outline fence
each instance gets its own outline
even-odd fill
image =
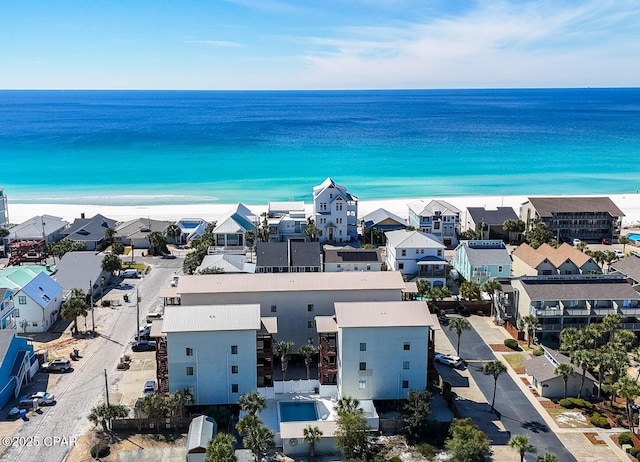
[[[119,431],[127,431],[141,433],[183,433],[188,431],[189,425],[192,419],[188,417],[167,417],[156,419],[145,418],[127,419],[116,419],[112,421],[112,430],[116,432]]]

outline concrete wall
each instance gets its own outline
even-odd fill
[[[405,398],[410,389],[424,389],[426,385],[428,337],[429,327],[379,327],[375,328],[338,328],[338,362],[339,366],[338,387],[341,396],[349,396],[360,399],[400,399]],[[366,370],[360,370],[360,362],[366,363]],[[366,343],[366,351],[361,351],[360,343]],[[408,381],[408,388],[402,388],[402,381]],[[409,369],[404,369],[404,362],[409,362]],[[409,343],[409,350],[404,349],[405,342]]]
[[[167,333],[167,342],[169,382],[169,392],[173,393],[181,389],[193,387],[194,404],[225,404],[236,403],[240,395],[256,389],[257,377],[256,331],[251,330],[241,331],[194,332],[182,333]],[[186,367],[194,367],[193,376],[187,376]],[[187,356],[186,347],[193,349],[193,356]],[[238,392],[232,393],[232,384],[238,384]],[[232,345],[237,346],[237,354],[232,354]],[[232,373],[232,366],[238,366],[238,373]]]
[[[277,316],[278,328],[277,340],[291,341],[295,342],[295,349],[304,344],[311,338],[313,342],[317,342],[317,333],[314,320],[315,316],[329,316],[334,314],[334,302],[381,301],[402,301],[401,289],[392,289],[376,290],[371,288],[359,290],[314,291],[291,291],[273,292],[186,294],[182,295],[182,305],[191,305],[214,304],[218,305],[231,304],[259,304],[261,317]],[[313,305],[313,310],[309,312],[309,305]],[[275,305],[275,312],[271,309]]]

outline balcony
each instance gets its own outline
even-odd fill
[[[541,307],[537,305],[530,305],[530,314],[537,317],[558,317],[563,315],[563,311],[559,305],[553,306],[547,306]]]
[[[548,324],[542,324],[540,330],[543,332],[560,332],[563,328],[562,324],[558,323],[552,323]]]
[[[570,308],[564,308],[563,313],[566,316],[587,316],[591,315],[591,311],[589,308],[585,307],[572,307]]]

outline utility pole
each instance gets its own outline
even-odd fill
[[[107,372],[105,368],[104,370],[105,384],[106,402],[108,407],[110,406],[109,397],[108,383],[107,376]]]
[[[138,290],[136,287],[136,321],[137,331],[136,338],[139,342],[140,338],[140,324],[139,307],[139,303],[140,299],[138,294]]]
[[[95,328],[94,309],[94,305],[92,287],[92,282],[90,279],[89,284],[89,292],[91,309],[92,329],[92,338],[95,334]]]

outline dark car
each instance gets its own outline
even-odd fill
[[[611,241],[610,238],[603,238],[602,240],[602,244],[607,245],[611,245]]]
[[[132,343],[132,351],[136,352],[149,351],[155,351],[156,349],[156,342],[154,341],[140,340],[141,341],[136,341]]]

